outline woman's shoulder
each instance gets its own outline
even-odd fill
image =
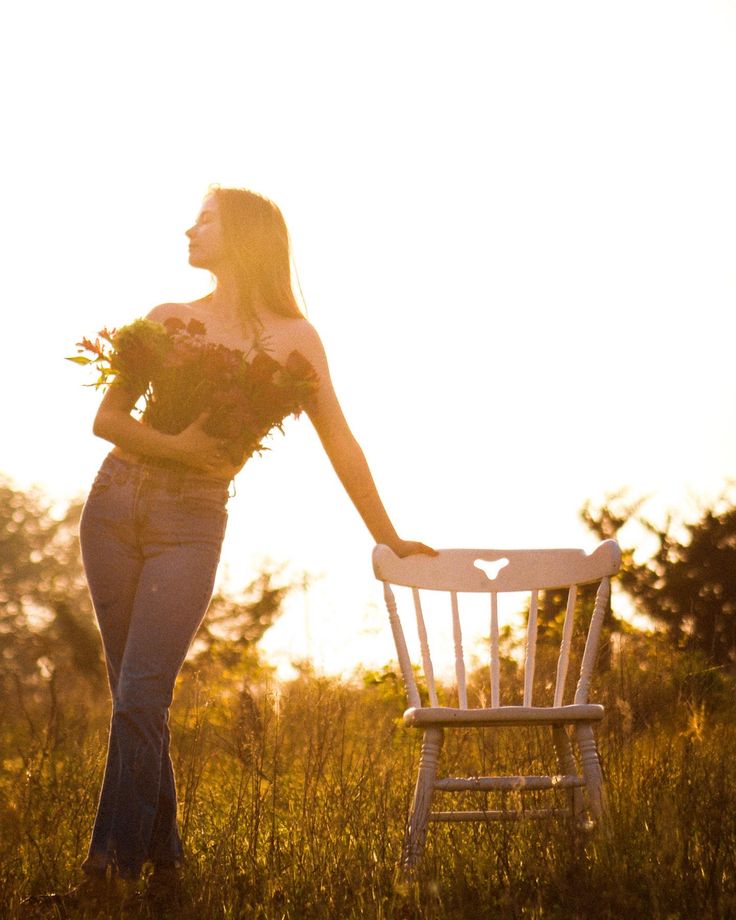
[[[286,318],[281,321],[281,333],[290,350],[298,351],[312,363],[324,361],[324,351],[321,340],[314,326],[305,318],[298,318]]]

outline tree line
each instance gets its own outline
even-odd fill
[[[105,680],[100,645],[83,572],[76,536],[82,502],[73,502],[60,509],[38,489],[20,490],[4,478],[0,482],[0,707],[51,677],[85,682],[92,689],[101,689]],[[698,518],[686,524],[671,518],[662,525],[655,525],[642,514],[642,502],[621,495],[609,497],[599,508],[587,503],[580,513],[588,528],[600,538],[619,537],[632,522],[647,534],[654,549],[645,559],[639,558],[636,545],[622,544],[623,566],[617,583],[637,612],[644,615],[675,648],[698,654],[709,666],[733,673],[736,669],[736,506],[727,494],[712,506],[701,509]],[[214,598],[207,618],[198,635],[189,666],[217,665],[229,669],[247,660],[256,661],[258,641],[279,615],[290,587],[276,570],[264,571],[235,595],[221,591]],[[542,628],[554,631],[556,611],[542,618]],[[632,629],[613,617],[610,628]]]

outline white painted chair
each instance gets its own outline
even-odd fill
[[[610,579],[620,568],[620,549],[614,540],[606,540],[590,553],[575,549],[505,550],[444,549],[435,557],[421,555],[399,558],[387,546],[377,545],[373,553],[374,574],[384,584],[384,594],[409,705],[404,714],[404,724],[424,731],[415,793],[406,832],[402,862],[405,868],[414,868],[422,857],[429,821],[469,821],[565,815],[582,818],[587,808],[592,819],[601,819],[606,804],[593,726],[604,716],[603,706],[587,702],[603,620],[610,594]],[[527,776],[470,776],[438,778],[438,764],[445,728],[489,728],[512,726],[550,726],[559,774]],[[504,705],[500,686],[501,660],[499,649],[499,598],[508,592],[524,592],[528,602],[523,677],[523,705]],[[465,594],[488,594],[488,621],[490,636],[490,699],[469,702],[460,608]],[[541,701],[534,700],[539,605],[540,591],[568,592],[553,690]],[[517,793],[513,798],[524,801],[520,793],[532,790],[567,790],[568,807],[529,810],[524,807],[466,811],[431,811],[435,792]],[[440,705],[428,635],[426,614],[434,591],[448,594],[447,615],[451,621],[457,705]],[[426,690],[426,705],[422,699],[396,601],[393,586],[402,586],[403,594],[412,595],[418,652]],[[575,620],[589,619],[577,684],[571,703],[566,688]],[[599,584],[591,612],[579,610],[583,593],[577,587]],[[579,755],[579,770],[572,742],[574,738]]]

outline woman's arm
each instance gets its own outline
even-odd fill
[[[176,461],[206,471],[211,474],[224,477],[234,475],[235,468],[223,461],[220,440],[205,433],[202,428],[207,416],[202,416],[177,435],[166,434],[136,420],[130,414],[138,397],[122,386],[113,383],[104,396],[96,414],[93,425],[94,434],[113,443],[128,453]]]
[[[434,554],[434,550],[422,543],[402,540],[398,535],[381,500],[364,454],[348,425],[332,385],[324,351],[315,330],[310,326],[304,349],[305,354],[319,376],[319,387],[312,404],[307,411],[328,457],[337,475],[376,543],[386,544],[401,557],[415,553]]]

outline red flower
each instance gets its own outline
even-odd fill
[[[204,336],[206,332],[206,328],[203,323],[195,319],[191,319],[187,325],[187,331],[190,335],[199,336]]]
[[[185,327],[184,323],[181,319],[172,316],[164,320],[163,324],[168,332],[172,334],[182,331]]]
[[[280,369],[280,365],[264,351],[259,351],[248,367],[249,375],[254,381],[263,382],[269,382],[272,378],[274,373]]]
[[[292,376],[310,381],[317,381],[317,375],[314,369],[307,359],[299,351],[292,351],[288,357],[285,366],[286,371]]]

